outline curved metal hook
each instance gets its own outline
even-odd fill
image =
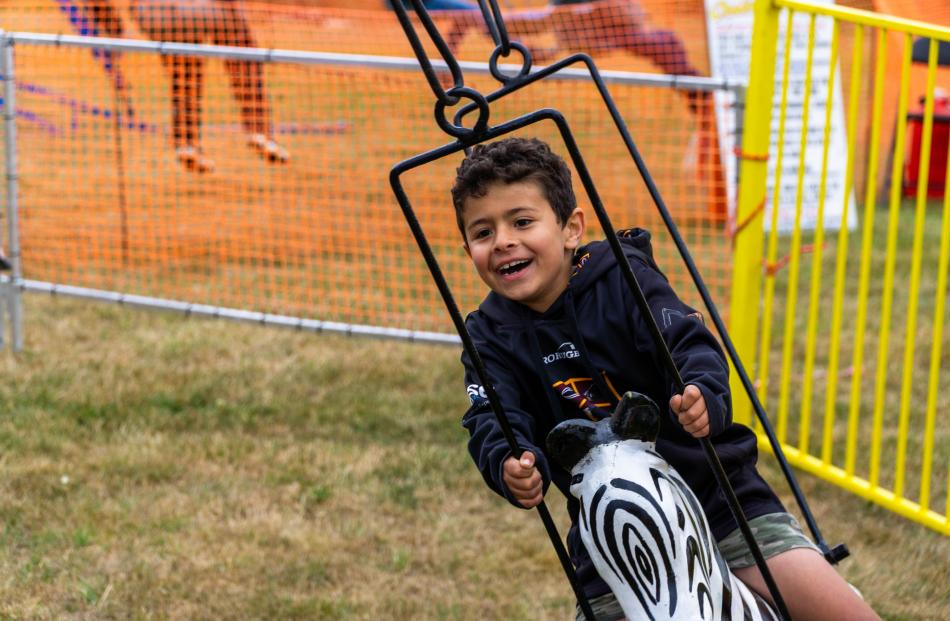
[[[510,47],[518,51],[522,56],[522,66],[516,75],[508,75],[503,73],[498,66],[498,59],[502,56],[507,56],[503,52],[502,46],[497,46],[492,53],[489,60],[489,70],[493,77],[503,84],[507,84],[509,81],[524,78],[530,72],[532,65],[532,58],[529,49],[518,41],[510,43]]]
[[[456,115],[454,123],[450,123],[445,116],[446,103],[438,100],[435,105],[435,119],[440,128],[450,135],[464,142],[476,139],[487,130],[490,111],[488,102],[482,94],[471,88],[463,86],[450,88],[447,93],[456,103],[463,98],[469,99],[473,102],[467,106],[475,106],[479,111],[479,116],[472,128],[467,128],[460,124],[460,117]]]

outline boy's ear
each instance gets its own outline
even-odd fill
[[[564,227],[566,235],[565,240],[565,247],[572,250],[578,247],[585,230],[585,215],[583,210],[577,206],[568,217]]]

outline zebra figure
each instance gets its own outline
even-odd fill
[[[661,415],[656,404],[643,394],[627,392],[611,417],[596,423],[581,419],[563,421],[548,434],[547,448],[553,459],[572,474],[570,493],[580,501],[580,528],[582,539],[601,577],[608,583],[628,619],[701,621],[779,619],[766,602],[732,574],[720,553],[698,500],[677,472],[654,450]]]

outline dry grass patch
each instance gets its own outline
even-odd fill
[[[536,515],[515,510],[489,492],[469,460],[459,419],[467,404],[455,349],[311,335],[36,297],[26,297],[27,352],[0,356],[5,380],[0,391],[0,595],[0,619],[291,619],[396,620],[569,619],[573,609],[572,596]],[[944,576],[950,573],[949,541],[803,474],[801,480],[830,542],[847,541],[854,553],[841,569],[888,619],[930,619],[950,616]],[[555,493],[548,504],[564,530],[563,502]],[[783,490],[774,468],[767,467],[766,474]]]

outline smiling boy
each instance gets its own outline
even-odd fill
[[[593,566],[577,532],[578,502],[569,495],[569,473],[549,463],[542,448],[547,432],[562,420],[583,417],[597,420],[608,415],[625,391],[634,390],[670,406],[670,416],[663,419],[656,449],[682,475],[701,502],[724,557],[738,577],[766,599],[770,596],[696,439],[710,436],[794,619],[877,619],[876,615],[822,557],[756,470],[756,437],[747,427],[732,423],[727,366],[720,347],[696,311],[681,302],[651,259],[649,234],[639,229],[619,232],[620,241],[686,386],[682,395],[672,395],[672,381],[656,361],[657,352],[610,249],[604,241],[581,246],[586,216],[577,206],[567,165],[544,142],[512,138],[474,147],[458,169],[452,195],[465,250],[491,293],[465,321],[523,452],[512,456],[469,358],[463,352],[466,386],[473,403],[461,421],[470,433],[469,451],[489,487],[519,508],[539,505],[551,481],[566,495],[572,524],[567,543],[579,580],[600,621],[623,619],[619,605]]]

